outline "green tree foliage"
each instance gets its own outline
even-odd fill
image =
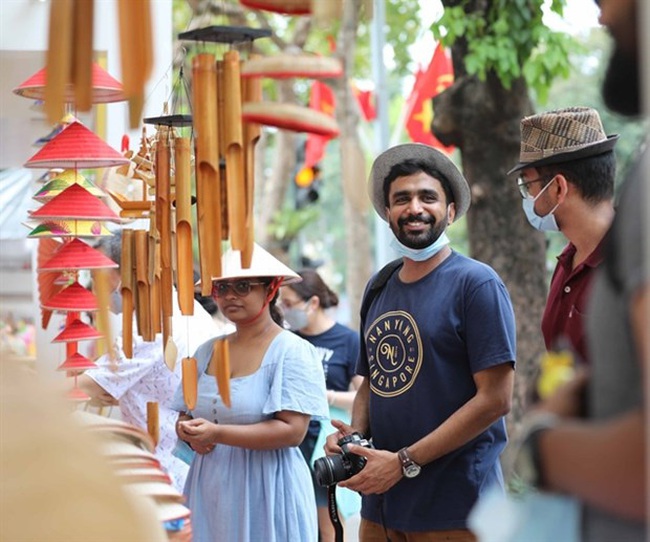
[[[542,104],[546,101],[552,81],[558,76],[566,77],[570,74],[569,51],[576,46],[575,40],[565,34],[552,31],[542,21],[542,6],[545,0],[493,0],[486,11],[468,9],[473,0],[461,0],[458,5],[445,7],[443,16],[433,24],[431,29],[436,39],[449,47],[460,38],[466,39],[467,49],[464,60],[467,73],[485,81],[488,73],[494,71],[506,89],[510,89],[514,80],[523,76]],[[566,0],[553,0],[550,9],[561,16]]]

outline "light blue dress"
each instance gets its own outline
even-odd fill
[[[309,468],[297,446],[271,450],[255,450],[218,444],[211,453],[205,455],[195,454],[188,475],[184,491],[192,516],[193,542],[316,542],[318,538],[317,513]],[[259,369],[251,375],[230,379],[231,409],[226,408],[218,393],[215,377],[206,373],[214,341],[209,341],[200,346],[195,354],[199,373],[197,405],[190,415],[223,424],[252,424],[271,419],[276,412],[288,410],[302,413],[321,419],[328,417],[325,382],[319,355],[309,343],[288,331],[282,331],[270,344]],[[187,411],[182,394],[182,386],[178,387],[172,405],[175,410]]]

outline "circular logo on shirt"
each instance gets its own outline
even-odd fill
[[[369,326],[366,332],[365,341],[369,364],[369,376],[370,386],[373,392],[384,397],[393,397],[405,392],[413,385],[421,367],[422,361],[422,346],[418,327],[410,314],[402,311],[392,311],[383,314]]]

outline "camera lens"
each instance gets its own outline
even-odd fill
[[[349,467],[344,460],[342,455],[334,455],[320,458],[314,462],[314,472],[317,483],[321,486],[326,487],[337,483],[350,477]]]

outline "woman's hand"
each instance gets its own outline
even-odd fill
[[[210,453],[215,447],[217,443],[218,425],[201,418],[177,422],[177,430],[179,437],[186,441],[197,453],[202,454]]]

